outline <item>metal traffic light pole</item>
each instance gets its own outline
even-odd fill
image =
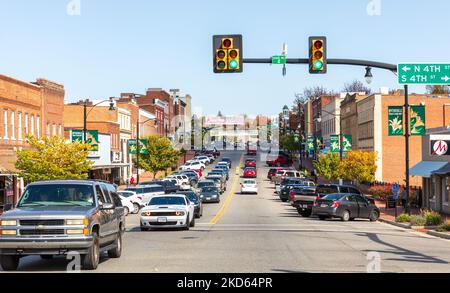
[[[404,85],[405,121],[405,167],[406,171],[405,173],[406,181],[405,179],[406,189],[406,201],[405,212],[410,214],[409,201],[410,194],[409,165],[409,120],[408,122],[409,116],[408,85]],[[388,70],[397,75],[397,65],[393,64],[373,61],[366,60],[350,59],[335,59],[331,58],[327,60],[327,64],[361,66],[371,67],[376,68]],[[272,64],[272,58],[243,58],[243,63],[254,64]],[[309,64],[309,58],[286,58],[286,64]]]

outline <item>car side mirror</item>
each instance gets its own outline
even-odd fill
[[[13,204],[5,204],[3,210],[6,211],[11,210],[13,208]]]
[[[114,209],[114,204],[112,203],[103,203],[100,207],[101,210],[109,210]]]

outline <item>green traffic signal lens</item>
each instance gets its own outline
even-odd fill
[[[314,69],[315,69],[319,70],[323,68],[323,62],[319,60],[318,60],[314,62],[314,65],[313,63]]]
[[[235,60],[231,60],[229,64],[229,67],[232,69],[236,69],[238,66],[238,62]]]
[[[223,69],[227,66],[226,65],[225,61],[219,61],[217,64],[217,65],[219,69]]]

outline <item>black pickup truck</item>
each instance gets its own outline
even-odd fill
[[[122,249],[122,236],[125,230],[124,208],[114,186],[107,183],[88,180],[55,180],[37,182],[29,184],[15,208],[11,207],[0,216],[0,263],[4,271],[12,271],[18,269],[20,258],[31,255],[39,255],[44,259],[49,259],[56,255],[64,255],[75,252],[81,256],[81,265],[83,269],[93,270],[98,266],[101,252],[106,251],[111,258],[120,258]]]

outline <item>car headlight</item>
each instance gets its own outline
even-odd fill
[[[66,221],[66,225],[82,225],[86,226],[90,223],[89,222],[87,218],[83,219],[67,219]]]
[[[151,212],[147,211],[143,212],[140,214],[145,217],[147,217],[151,216]]]
[[[1,226],[17,226],[17,220],[1,220]]]
[[[185,213],[182,211],[178,211],[174,214],[177,216],[183,216]]]
[[[10,235],[8,236],[13,235],[17,235],[17,230],[0,230],[1,231],[1,235]]]

